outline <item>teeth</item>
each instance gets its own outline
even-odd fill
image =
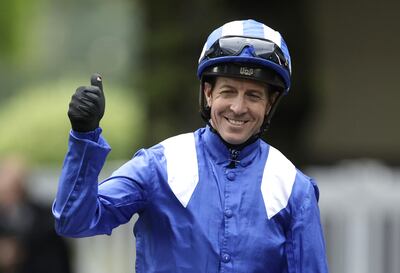
[[[233,124],[234,125],[241,125],[245,123],[244,121],[229,119],[228,118],[229,123]]]

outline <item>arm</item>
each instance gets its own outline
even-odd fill
[[[63,169],[60,177],[58,190],[56,199],[53,205],[53,212],[56,222],[56,229],[59,234],[72,237],[81,237],[90,236],[98,234],[111,234],[112,229],[121,224],[128,222],[133,214],[137,212],[143,208],[146,202],[146,194],[144,188],[132,179],[130,174],[113,176],[102,183],[98,185],[98,176],[102,168],[110,148],[104,139],[100,135],[97,142],[86,138],[81,138],[85,135],[74,132],[70,132],[69,147],[64,163]],[[102,131],[99,127],[92,135],[98,135]],[[128,164],[131,164],[138,160],[143,160],[142,156],[137,158]],[[124,173],[121,167],[120,173]]]
[[[297,189],[301,187],[300,194],[294,198],[295,202],[299,205],[292,207],[295,207],[291,226],[288,232],[287,255],[289,271],[291,273],[327,273],[328,271],[323,232],[320,219],[320,214],[318,206],[318,200],[319,192],[316,184],[310,179],[305,183],[300,183],[302,186],[297,185]]]
[[[77,237],[89,236],[97,234],[110,234],[113,228],[128,221],[133,214],[139,210],[144,202],[144,192],[143,187],[139,187],[137,183],[131,179],[129,175],[112,177],[102,186],[98,184],[98,176],[103,166],[110,148],[106,141],[100,136],[101,130],[98,126],[104,112],[105,101],[100,76],[96,74],[91,77],[91,87],[79,87],[72,97],[68,113],[71,123],[72,129],[69,140],[69,147],[65,159],[59,183],[56,199],[53,205],[53,212],[56,222],[56,229],[58,233],[66,236]]]

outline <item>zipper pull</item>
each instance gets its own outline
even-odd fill
[[[233,149],[229,149],[230,153],[230,162],[228,166],[230,168],[235,168],[237,163],[241,162],[238,160],[237,159],[239,155],[240,151]]]

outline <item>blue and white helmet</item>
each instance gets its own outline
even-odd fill
[[[254,20],[241,20],[227,23],[213,31],[209,36],[203,48],[199,61],[197,74],[200,80],[204,75],[223,75],[260,80],[277,87],[285,93],[289,91],[291,83],[291,60],[287,45],[280,33],[265,25]]]

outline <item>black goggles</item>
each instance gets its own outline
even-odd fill
[[[246,37],[226,36],[216,41],[205,53],[204,58],[214,58],[226,56],[236,56],[240,54],[246,46],[253,48],[254,54],[258,57],[275,63],[286,68],[289,71],[289,66],[288,61],[279,47],[274,43],[272,41],[254,38]]]

